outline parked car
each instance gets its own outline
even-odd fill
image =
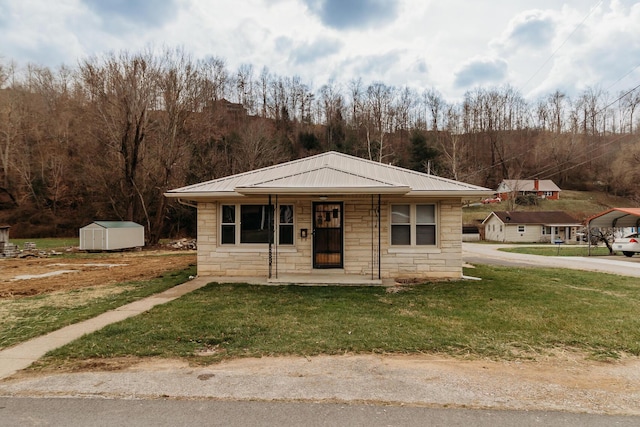
[[[484,204],[501,203],[501,197],[499,196],[495,196],[497,197],[487,198],[482,200],[483,205]]]
[[[634,255],[634,253],[640,253],[640,238],[639,233],[634,233],[622,238],[615,238],[613,245],[613,250],[616,251],[622,252],[625,256],[630,257]]]

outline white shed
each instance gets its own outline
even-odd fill
[[[130,221],[96,221],[81,228],[79,237],[80,243],[80,250],[114,250],[140,247],[144,247],[144,226]]]

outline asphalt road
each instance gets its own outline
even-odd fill
[[[80,426],[87,427],[110,426],[168,426],[191,425],[222,426],[363,426],[475,426],[479,427],[528,426],[636,426],[640,424],[640,417],[529,411],[502,411],[366,405],[351,405],[328,403],[187,400],[133,400],[77,398],[0,398],[0,424],[5,427],[54,426]]]
[[[629,258],[621,255],[617,256],[596,256],[588,257],[566,256],[544,256],[514,253],[502,251],[499,249],[523,245],[473,243],[464,242],[462,246],[464,261],[471,264],[485,264],[518,267],[541,267],[562,268],[607,273],[635,277],[640,277],[640,255]]]

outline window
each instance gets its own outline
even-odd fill
[[[278,238],[279,244],[287,245],[292,245],[294,242],[294,234],[293,211],[293,205],[281,205],[279,215],[279,234]]]
[[[222,214],[221,221],[221,235],[220,240],[221,244],[228,244],[233,245],[238,243],[243,244],[269,244],[269,230],[275,231],[274,223],[273,206],[271,213],[269,210],[269,205],[221,205]],[[293,244],[294,231],[293,214],[293,205],[280,205],[278,210],[279,214],[278,219],[278,240],[279,244],[289,245]]]
[[[548,235],[552,234],[551,231],[551,227],[549,226],[542,226],[542,235]]]
[[[525,233],[525,225],[518,225],[518,233]]]
[[[273,230],[273,218],[270,214],[268,205],[241,205],[240,208],[241,213],[240,232],[240,243],[269,243],[269,229]]]
[[[235,244],[235,234],[236,227],[235,206],[231,205],[222,205],[221,236],[221,244]]]
[[[422,204],[416,205],[403,204],[401,205],[391,205],[391,245],[418,245],[420,246],[436,244],[436,207],[432,204]]]
[[[410,205],[392,205],[391,224],[391,245],[411,245],[411,240]]]

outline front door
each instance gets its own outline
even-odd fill
[[[313,216],[314,220],[313,237],[313,268],[343,268],[343,204],[340,202],[318,202],[313,204]]]

